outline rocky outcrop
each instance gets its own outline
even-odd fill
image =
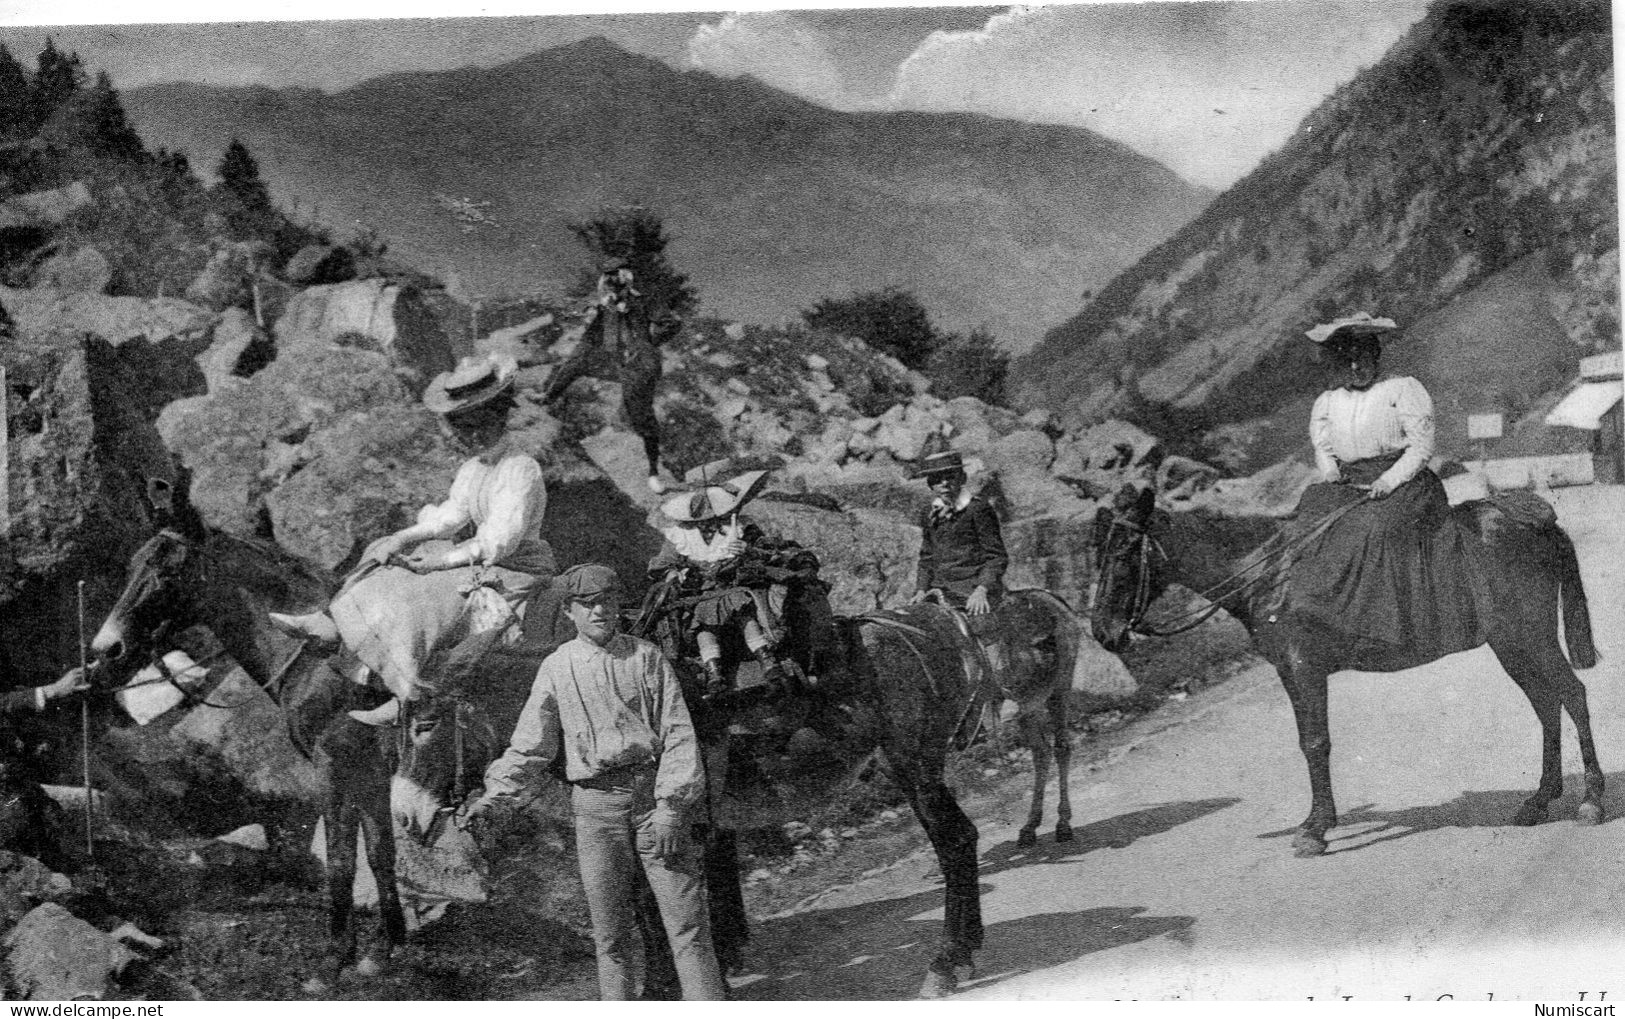
[[[385,354],[346,347],[296,346],[252,377],[209,397],[169,405],[159,419],[159,431],[192,473],[191,499],[210,525],[248,536],[268,529],[283,547],[333,567],[363,543],[407,524],[425,502],[442,497],[462,457],[449,450],[432,414],[420,406]]]
[[[104,998],[112,991],[115,979],[139,957],[120,941],[75,916],[58,903],[44,903],[28,913],[4,939],[9,972],[25,999],[66,1001]]]
[[[275,255],[271,246],[263,241],[225,243],[215,249],[203,269],[187,288],[185,295],[188,300],[207,309],[222,310],[231,307],[252,307],[254,281]]]
[[[15,338],[5,344],[9,365],[12,357],[28,359],[35,353],[53,349],[73,350],[91,335],[115,348],[123,371],[133,382],[125,397],[150,417],[171,401],[206,391],[205,376],[195,359],[209,347],[218,316],[186,301],[173,299],[122,297],[45,288],[16,289],[0,287],[0,300],[14,320]]]
[[[210,336],[209,346],[194,358],[204,377],[207,391],[212,393],[231,386],[234,379],[251,375],[269,362],[274,356],[275,351],[269,335],[257,326],[250,312],[241,308],[228,308],[221,316]]]
[[[33,285],[77,293],[104,294],[112,283],[113,266],[101,252],[92,247],[81,247],[69,253],[53,255],[41,264],[32,275]]]
[[[145,378],[136,376],[112,346],[99,339],[83,339],[75,345],[43,348],[0,340],[0,353],[7,367],[8,482],[11,519],[9,539],[0,550],[0,639],[10,648],[28,648],[28,668],[52,675],[78,661],[76,585],[83,578],[90,612],[112,603],[129,557],[149,533],[143,493],[149,476],[175,481],[173,460],[143,413]]]
[[[9,197],[0,202],[0,230],[27,226],[60,224],[72,214],[93,204],[95,199],[84,182],[76,181],[66,186]]]
[[[355,278],[356,270],[354,258],[348,247],[314,244],[303,248],[294,255],[283,268],[282,275],[289,282],[300,287],[305,287],[341,283]]]
[[[340,345],[382,353],[414,379],[414,395],[437,374],[451,369],[471,349],[446,330],[435,310],[416,287],[379,278],[312,287],[295,294],[276,323],[274,333],[279,351],[296,352],[316,347]]]

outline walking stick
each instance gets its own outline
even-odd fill
[[[89,749],[90,727],[88,698],[80,697],[81,712],[82,770],[85,800],[84,805],[87,859],[93,859],[94,854],[93,831],[93,805],[90,772],[90,756]],[[85,636],[84,580],[79,580],[77,587],[77,607],[80,669],[82,678],[88,676],[88,657]]]

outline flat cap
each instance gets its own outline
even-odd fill
[[[618,593],[621,589],[620,579],[613,569],[605,565],[594,563],[586,563],[571,567],[558,576],[554,582],[555,590],[573,599],[588,599],[613,591]]]

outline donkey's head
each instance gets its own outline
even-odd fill
[[[1128,645],[1134,627],[1158,593],[1149,533],[1155,512],[1155,491],[1126,484],[1115,496],[1111,505],[1097,510],[1093,539],[1096,575],[1090,610],[1093,636],[1107,650],[1118,653]]]
[[[90,645],[98,660],[115,661],[153,649],[163,633],[188,620],[191,613],[189,576],[195,572],[200,535],[191,532],[196,519],[176,509],[173,486],[159,478],[148,482],[147,497],[160,531],[138,549],[129,565],[125,587]]]

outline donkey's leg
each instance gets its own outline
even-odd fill
[[[1069,775],[1071,748],[1066,692],[1063,688],[1050,696],[1048,707],[1054,742],[1054,752],[1058,791],[1057,824],[1055,831],[1056,842],[1070,842],[1074,838],[1070,822],[1072,816],[1069,797]]]
[[[354,923],[354,888],[359,820],[358,811],[343,795],[331,787],[323,814],[326,840],[326,873],[329,897],[329,918],[330,952],[328,977],[333,978],[355,959],[357,938]]]
[[[1512,824],[1529,827],[1547,820],[1549,803],[1562,795],[1563,779],[1561,765],[1561,703],[1553,676],[1543,673],[1536,662],[1536,657],[1523,643],[1528,637],[1520,633],[1509,633],[1504,637],[1492,637],[1491,645],[1505,670],[1528,699],[1541,725],[1541,777],[1538,787],[1513,815]]]
[[[1035,846],[1037,842],[1036,832],[1042,822],[1044,796],[1047,783],[1051,756],[1047,730],[1048,726],[1047,719],[1037,717],[1037,712],[1024,710],[1017,720],[1023,744],[1032,752],[1033,782],[1029,812],[1025,823],[1018,834],[1017,845],[1024,848]]]
[[[924,998],[943,997],[956,989],[958,981],[956,969],[963,967],[974,971],[974,952],[981,947],[983,936],[978,875],[978,832],[941,779],[941,761],[933,768],[915,763],[915,769],[890,769],[904,790],[935,851],[946,884],[944,938],[937,955],[933,958],[919,995]]]
[[[1322,855],[1328,846],[1324,835],[1338,823],[1330,771],[1331,739],[1329,733],[1327,667],[1310,661],[1295,644],[1277,668],[1292,705],[1301,749],[1308,769],[1311,791],[1311,805],[1309,813],[1293,840],[1294,856],[1311,857]]]
[[[1548,656],[1545,668],[1548,674],[1556,677],[1560,701],[1576,727],[1584,771],[1584,793],[1577,809],[1576,821],[1584,825],[1596,825],[1604,819],[1603,799],[1605,787],[1605,778],[1597,756],[1590,720],[1587,690],[1583,682],[1573,672],[1567,660],[1558,653]]]
[[[376,975],[388,960],[393,949],[406,941],[406,926],[396,881],[396,850],[390,802],[390,774],[377,750],[374,730],[365,729],[360,739],[375,756],[374,760],[358,762],[354,780],[360,787],[354,792],[361,804],[360,817],[366,844],[368,863],[377,887],[379,904],[379,938],[369,944],[366,953],[357,966],[357,972],[364,976]]]
[[[744,949],[749,941],[748,915],[745,908],[740,880],[736,832],[713,824],[707,826],[703,854],[710,908],[713,941],[724,976],[736,972],[744,963]]]

